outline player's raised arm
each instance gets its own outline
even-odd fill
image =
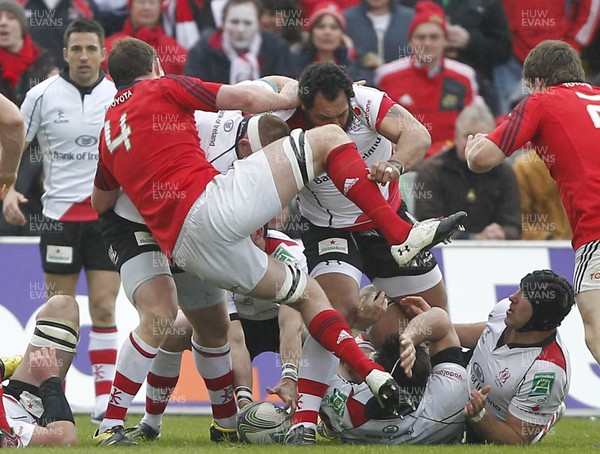
[[[470,135],[468,138],[465,153],[468,165],[471,170],[478,173],[483,173],[498,165],[506,159],[506,156],[502,150],[493,142],[485,137],[487,135],[478,133],[474,136]]]
[[[395,103],[388,111],[379,126],[379,132],[390,141],[396,145],[396,149],[391,159],[402,163],[406,170],[411,170],[422,161],[428,149],[431,145],[431,137],[428,131],[409,111]]]
[[[236,86],[225,85],[221,86],[216,97],[216,108],[226,110],[240,110],[251,113],[259,113],[274,110],[284,110],[294,108],[299,105],[299,100],[297,94],[297,82],[291,79],[278,93],[259,86],[249,85],[234,85]]]
[[[15,180],[24,145],[24,125],[23,118],[17,106],[5,97],[0,94],[0,199],[2,199]]]

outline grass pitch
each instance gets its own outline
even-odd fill
[[[138,446],[97,448],[92,441],[92,435],[96,427],[89,422],[89,416],[79,415],[76,419],[80,444],[76,447],[43,447],[27,448],[28,453],[56,453],[61,451],[82,452],[98,451],[104,449],[121,451],[125,450],[153,454],[172,453],[233,453],[246,454],[303,451],[321,454],[338,453],[351,454],[356,453],[373,454],[386,453],[410,450],[410,454],[437,453],[459,454],[466,453],[514,453],[527,451],[545,453],[556,453],[577,452],[581,454],[589,452],[600,452],[600,418],[563,418],[540,444],[528,447],[480,446],[430,446],[367,446],[347,445],[320,439],[317,447],[312,448],[276,446],[255,446],[228,443],[217,445],[210,442],[208,432],[210,418],[206,416],[165,416],[163,424],[162,438],[155,442],[147,442]],[[141,416],[134,415],[129,418],[127,425],[135,425]]]

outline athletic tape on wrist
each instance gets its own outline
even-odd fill
[[[285,378],[290,379],[297,382],[298,380],[298,367],[295,365],[291,363],[285,363],[286,364],[283,364],[281,370],[282,368],[281,378],[283,379]]]
[[[469,417],[469,421],[475,423],[476,423],[482,420],[485,415],[486,411],[486,410],[484,407],[478,414],[473,416]]]

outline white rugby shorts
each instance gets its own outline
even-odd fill
[[[223,175],[218,175],[207,185],[205,190],[191,208],[183,224],[173,251],[174,261],[183,269],[200,277],[204,281],[218,287],[237,293],[247,293],[254,289],[266,272],[268,264],[268,255],[253,244],[249,235],[271,220],[282,208],[273,177],[265,153],[261,150],[242,160],[235,161],[233,169]]]

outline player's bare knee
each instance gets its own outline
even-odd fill
[[[313,128],[306,132],[307,139],[311,145],[311,147],[316,161],[318,159],[323,160],[332,148],[347,142],[350,140],[343,130],[337,125],[329,124]]]
[[[48,300],[48,301],[39,312],[36,317],[36,325],[30,343],[33,347],[42,348],[52,348],[74,354],[79,338],[79,312],[77,304],[73,297],[66,295],[56,295]]]
[[[48,299],[48,300],[42,307],[36,316],[36,320],[49,317],[54,318],[64,319],[79,326],[79,307],[75,298],[69,295],[55,295]]]

